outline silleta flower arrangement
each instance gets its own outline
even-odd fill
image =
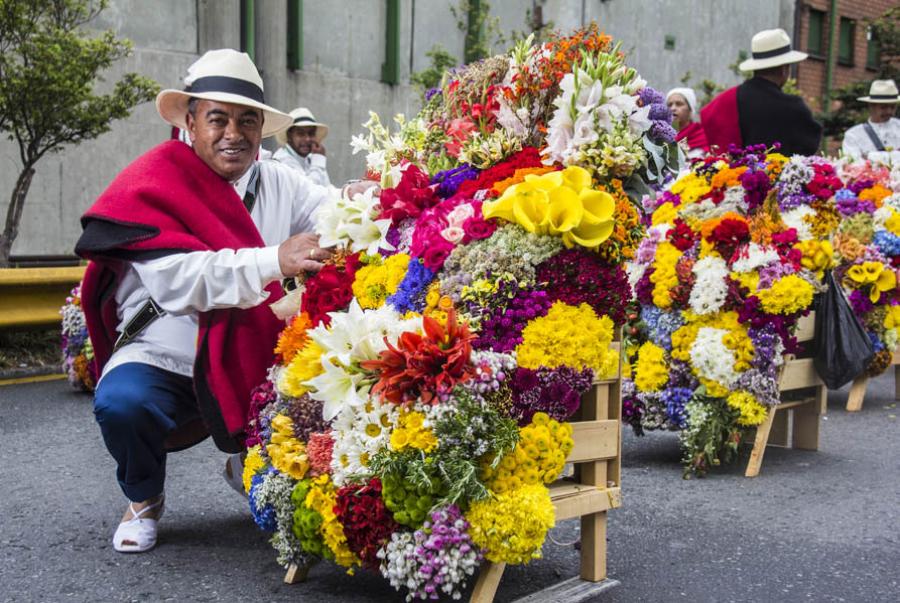
[[[785,157],[758,147],[698,160],[649,205],[651,225],[628,272],[640,309],[631,315],[642,324],[641,337],[628,344],[631,378],[624,383],[623,418],[639,433],[646,429],[680,430],[687,474],[701,474],[734,456],[744,428],[760,424],[771,407],[779,403],[778,376],[784,353],[797,351],[793,332],[798,318],[808,313],[825,271],[833,266],[830,238],[840,219],[834,195],[842,186],[831,164],[821,158]]]
[[[90,392],[94,389],[97,377],[94,367],[93,358],[93,349],[88,334],[80,296],[80,284],[72,290],[60,312],[62,318],[61,341],[63,360],[63,368],[67,375],[69,383],[74,387]]]
[[[377,571],[411,599],[434,599],[444,594],[457,598],[482,561],[522,564],[539,557],[547,532],[556,521],[548,486],[559,477],[573,445],[570,419],[594,381],[618,376],[619,356],[610,345],[631,296],[623,261],[634,256],[643,226],[616,173],[548,159],[544,124],[564,74],[578,72],[580,61],[603,61],[609,40],[591,31],[518,52],[555,62],[509,97],[499,88],[488,90],[488,76],[514,68],[510,56],[495,57],[456,71],[417,118],[369,163],[373,176],[391,184],[377,196],[362,193],[320,208],[316,221],[321,243],[341,249],[321,272],[306,280],[299,311],[281,334],[269,380],[254,391],[249,420],[244,482],[257,525],[269,532],[280,563],[304,564],[325,558],[352,570],[359,567]],[[518,134],[504,129],[499,121],[506,103],[537,121]],[[618,116],[624,121],[644,107],[636,74],[632,74],[632,100]],[[425,138],[405,139],[414,123]],[[527,105],[525,94],[546,104]]]
[[[900,293],[897,274],[900,267],[900,166],[895,167],[893,175],[889,167],[862,162],[840,164],[839,171],[846,185],[836,193],[837,208],[841,216],[841,222],[832,242],[839,263],[835,271],[836,280],[842,285],[855,312],[859,317],[873,343],[876,353],[867,370],[870,376],[879,375],[890,366],[900,333]]]

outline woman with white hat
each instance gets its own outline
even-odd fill
[[[894,117],[900,97],[896,83],[892,80],[873,80],[868,95],[857,99],[868,104],[869,116],[867,122],[849,128],[845,134],[842,149],[843,153],[854,159],[875,158],[884,154],[900,150],[900,119]]]
[[[330,251],[319,247],[312,217],[315,208],[333,193],[277,163],[256,161],[261,139],[289,127],[293,118],[265,104],[263,82],[249,55],[228,49],[209,51],[190,67],[184,90],[162,90],[155,101],[158,112],[165,121],[188,132],[192,145],[173,140],[158,145],[127,166],[82,217],[83,231],[75,252],[91,261],[83,281],[82,302],[100,376],[93,409],[109,453],[116,460],[118,484],[130,503],[112,538],[114,549],[126,553],[144,552],[156,545],[158,520],[162,517],[167,453],[186,448],[210,435],[224,452],[241,453],[251,388],[264,381],[272,351],[283,324],[266,305],[282,296],[281,278],[319,270]],[[240,471],[232,463],[231,482],[240,482]]]
[[[326,161],[326,152],[322,142],[327,135],[329,130],[328,126],[317,121],[310,110],[304,107],[298,107],[289,113],[293,120],[289,127],[277,133],[276,137],[279,147],[272,159],[296,169],[317,184],[324,186],[330,185],[330,179],[327,172]]]
[[[740,71],[752,71],[754,75],[743,83],[720,94],[701,111],[701,118],[709,143],[725,150],[729,144],[744,146],[760,144],[770,146],[777,142],[781,144],[781,152],[785,154],[813,155],[818,151],[822,137],[822,125],[814,120],[812,113],[801,97],[783,93],[782,88],[790,76],[790,65],[805,60],[808,54],[792,49],[790,37],[783,29],[771,29],[754,34],[751,44],[751,57],[739,65]]]
[[[673,115],[673,125],[677,131],[676,140],[683,149],[688,157],[699,157],[704,155],[709,148],[704,130],[700,123],[696,95],[693,89],[684,87],[670,89],[666,96],[666,103]]]

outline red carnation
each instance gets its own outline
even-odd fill
[[[330,320],[326,313],[343,310],[348,306],[353,297],[352,286],[356,271],[360,265],[358,253],[348,257],[343,267],[332,265],[327,265],[318,273],[306,281],[305,288],[301,303],[301,311],[308,313],[313,326],[320,323],[329,324]]]
[[[378,478],[373,478],[366,484],[361,486],[357,485],[344,486],[337,491],[335,505],[333,509],[341,524],[349,547],[360,559],[366,568],[377,570],[380,562],[376,553],[390,538],[392,533],[400,528],[381,498],[382,484]]]
[[[671,244],[684,253],[694,245],[697,235],[690,227],[679,218],[675,219],[675,227],[668,232],[668,237]]]

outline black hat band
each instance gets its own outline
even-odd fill
[[[200,93],[219,92],[233,94],[246,97],[255,101],[261,104],[265,104],[264,96],[262,88],[246,80],[225,76],[207,76],[199,78],[186,88],[184,92],[195,93]]]
[[[752,52],[753,59],[762,59],[769,58],[789,53],[791,49],[790,43],[788,45],[775,49],[767,51],[757,52]]]

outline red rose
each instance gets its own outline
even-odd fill
[[[433,272],[438,272],[442,267],[447,258],[453,249],[453,245],[438,237],[426,250],[422,258],[424,265]]]

